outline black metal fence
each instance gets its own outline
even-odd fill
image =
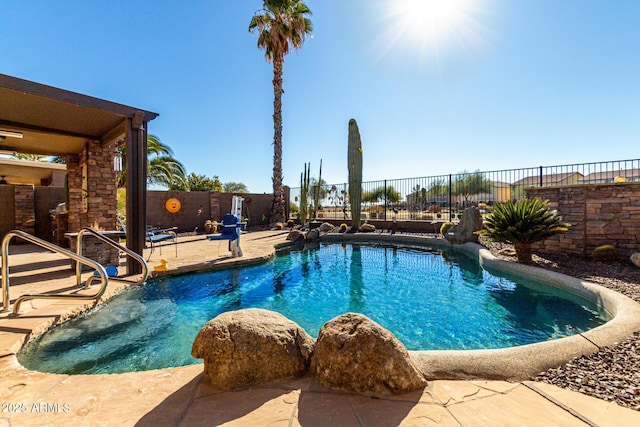
[[[525,189],[533,187],[576,185],[621,182],[640,182],[640,159],[626,160],[502,170],[465,172],[445,175],[362,182],[362,219],[381,220],[454,221],[460,218],[463,209],[470,206],[478,206],[481,210],[496,202],[515,201],[525,198]],[[312,179],[308,193],[307,201],[310,218],[350,220],[350,209],[347,183],[318,185],[317,180]],[[298,218],[301,199],[301,188],[291,188],[290,196],[291,218]]]

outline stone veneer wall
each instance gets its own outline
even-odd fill
[[[570,231],[562,235],[550,238],[539,244],[534,245],[534,250],[541,252],[567,252],[589,257],[593,249],[606,244],[616,247],[621,255],[627,257],[640,250],[640,183],[619,183],[615,184],[592,184],[558,187],[546,187],[525,189],[528,198],[539,197],[549,201],[550,207],[558,210],[564,221],[572,224]]]
[[[69,155],[67,157],[68,185],[69,189],[69,217],[68,224],[70,232],[78,231],[83,227],[96,225],[106,230],[115,230],[117,221],[117,196],[116,173],[114,169],[115,144],[101,148],[100,141],[89,141],[85,160],[84,153]],[[86,195],[82,188],[82,167],[86,160],[87,167],[87,190]],[[85,196],[87,200],[87,209],[85,213],[83,204]]]
[[[89,148],[88,171],[89,175],[88,196],[88,225],[92,225],[96,222],[102,228],[106,230],[115,230],[117,222],[117,191],[116,172],[114,168],[114,161],[116,149],[115,143],[108,146],[101,147],[99,142],[89,143]]]
[[[34,193],[34,185],[14,185],[15,217],[15,228],[34,235],[35,225]]]

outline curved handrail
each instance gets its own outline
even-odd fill
[[[98,300],[104,293],[108,284],[108,278],[104,267],[97,262],[51,243],[19,230],[12,230],[7,233],[2,241],[2,258],[1,262],[2,270],[1,274],[2,276],[3,312],[9,310],[10,301],[9,292],[10,287],[9,278],[8,257],[9,253],[8,249],[10,242],[13,237],[19,237],[53,252],[59,253],[68,257],[74,260],[79,264],[81,263],[92,267],[98,272],[101,285],[98,291],[92,295],[29,294],[21,295],[15,302],[13,308],[13,314],[17,314],[20,306],[23,301],[34,299],[67,299]]]
[[[92,228],[84,227],[78,232],[77,241],[77,254],[82,256],[82,242],[84,234],[88,233],[103,242],[119,250],[123,251],[141,264],[142,270],[142,277],[137,281],[128,280],[115,277],[111,277],[109,280],[135,284],[140,284],[146,281],[148,274],[148,267],[147,263],[142,256],[123,246]],[[80,263],[76,263],[76,281],[78,285],[81,283],[81,267]],[[89,284],[89,281],[87,281],[87,288]]]

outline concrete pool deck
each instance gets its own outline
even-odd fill
[[[640,426],[640,413],[611,403],[546,384],[528,381],[513,382],[480,380],[431,380],[424,390],[399,396],[375,398],[331,391],[320,386],[311,377],[263,386],[221,392],[212,389],[201,381],[203,367],[199,365],[142,372],[106,375],[69,375],[47,374],[26,370],[17,361],[16,354],[30,334],[37,335],[53,324],[73,316],[92,305],[64,300],[31,300],[22,304],[22,313],[16,317],[0,313],[0,395],[2,402],[0,426],[59,425],[134,425],[201,426],[218,425],[261,426],[265,425],[344,426],[449,425],[456,426],[495,425]],[[178,258],[172,248],[162,249],[171,271],[191,271],[269,258],[274,250],[274,245],[283,243],[287,233],[282,231],[249,232],[242,236],[243,259],[229,259],[225,242],[206,241],[203,236],[180,237]],[[24,293],[60,290],[67,292],[88,292],[77,287],[68,260],[30,245],[12,245],[10,251],[11,301]],[[126,286],[110,282],[106,298],[113,296]],[[150,269],[159,264],[160,254],[156,250],[149,262]]]

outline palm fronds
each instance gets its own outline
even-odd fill
[[[521,200],[514,203],[510,201],[503,203],[497,203],[493,206],[492,211],[484,220],[485,228],[477,233],[497,242],[514,244],[519,259],[524,262],[531,262],[531,244],[547,239],[552,236],[567,232],[572,224],[564,223],[555,210],[549,210],[548,201],[544,201],[538,198]]]

